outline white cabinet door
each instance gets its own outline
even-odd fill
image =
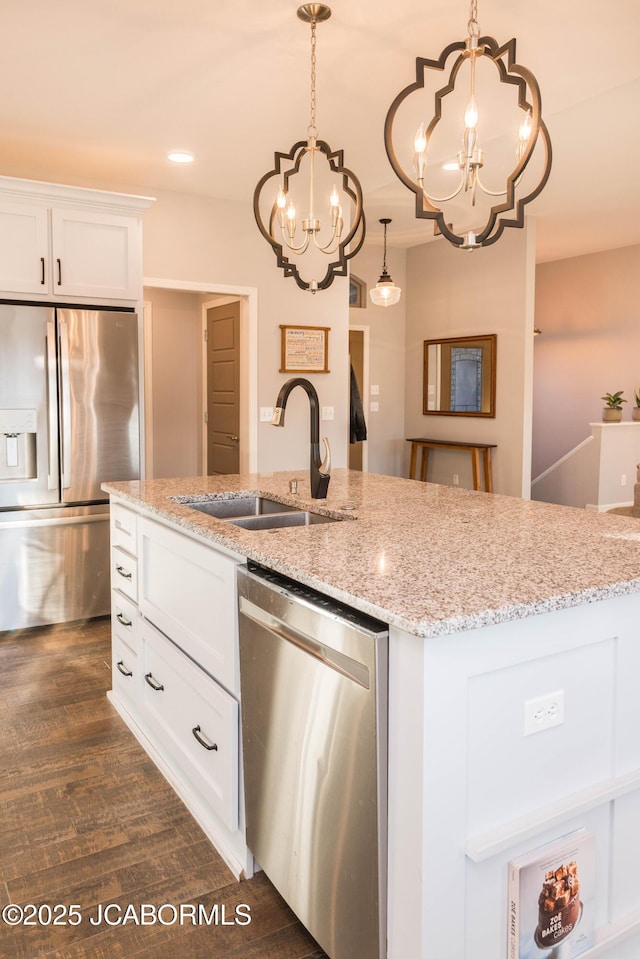
[[[222,555],[211,547],[142,517],[140,525],[140,566],[139,603],[142,614],[178,645],[197,663],[235,696],[239,696],[239,658],[237,644],[237,607],[235,581],[236,561]]]
[[[46,207],[25,205],[3,201],[0,205],[0,292],[5,293],[30,293],[39,294],[46,293],[49,289],[48,230],[48,212]]]
[[[52,266],[54,295],[66,297],[75,296],[101,298],[136,299],[139,293],[138,287],[141,268],[137,233],[139,226],[137,217],[71,209],[53,208],[51,212],[53,261]]]

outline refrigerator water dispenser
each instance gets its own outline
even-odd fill
[[[37,410],[14,409],[10,410],[0,410],[0,481],[7,480],[25,480],[37,478],[37,449],[36,444],[37,422]]]

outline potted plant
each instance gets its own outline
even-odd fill
[[[601,397],[607,404],[603,410],[602,419],[606,422],[620,422],[622,418],[622,403],[627,402],[623,397],[623,390],[612,393],[608,393]]]
[[[635,405],[632,409],[632,419],[636,421],[640,421],[640,386],[634,392]]]

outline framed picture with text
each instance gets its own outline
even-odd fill
[[[328,364],[328,340],[330,328],[309,326],[280,325],[281,333],[281,373],[329,373]]]

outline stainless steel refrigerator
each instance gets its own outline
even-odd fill
[[[138,329],[137,316],[131,312],[80,309],[0,303],[0,631],[98,616],[109,612],[109,507],[101,482],[134,479],[139,476]]]

